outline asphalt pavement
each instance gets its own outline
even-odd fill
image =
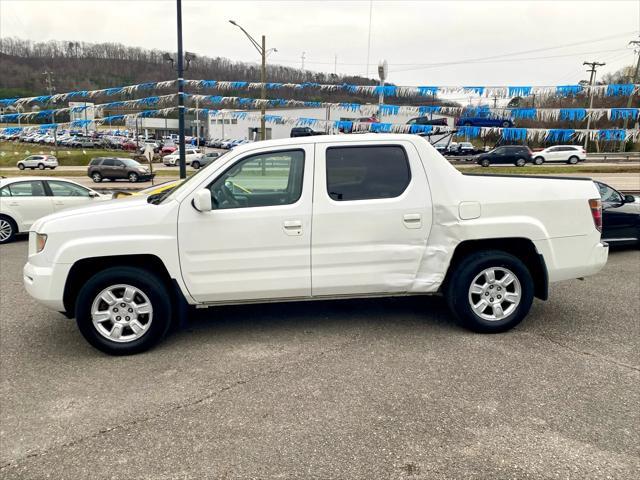
[[[37,304],[23,290],[21,269],[26,259],[26,241],[0,246],[0,478],[7,479],[366,478],[459,479],[636,479],[640,468],[640,250],[614,251],[605,269],[595,276],[552,285],[550,301],[535,301],[529,317],[513,331],[497,335],[476,335],[454,326],[442,298],[429,297],[221,307],[199,312],[185,329],[174,333],[155,349],[139,356],[112,358],[93,349],[83,340],[74,322]]]

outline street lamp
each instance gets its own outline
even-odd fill
[[[271,52],[277,52],[277,48],[266,50],[266,37],[262,34],[261,45],[241,26],[233,20],[229,20],[229,23],[239,28],[244,33],[261,56],[261,99],[266,101],[266,89],[265,85],[266,81],[266,56]],[[265,115],[265,106],[263,101],[261,108],[261,120],[260,124],[261,136],[261,140],[266,140]]]
[[[380,82],[379,84],[380,88],[379,97],[379,106],[378,113],[380,119],[382,115],[382,107],[384,103],[384,86],[388,73],[388,65],[386,60],[379,61],[378,69],[378,73]]]

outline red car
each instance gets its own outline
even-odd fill
[[[122,150],[129,151],[133,151],[137,150],[137,146],[135,142],[131,141],[126,141],[121,144],[121,146]]]
[[[165,145],[167,146],[163,146],[160,152],[161,156],[170,155],[168,154],[174,153],[177,149],[178,148],[174,145]]]

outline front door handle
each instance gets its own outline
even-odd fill
[[[403,217],[403,222],[406,227],[412,229],[418,229],[422,227],[422,219],[421,214],[417,213],[413,213],[411,214],[405,214]]]
[[[283,228],[286,234],[292,236],[300,236],[302,233],[302,220],[287,220],[283,222]]]

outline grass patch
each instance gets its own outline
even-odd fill
[[[0,168],[0,176],[10,177],[25,176],[65,177],[83,177],[87,176],[87,170],[77,169],[79,170],[52,170],[48,169],[43,171],[39,170],[25,170],[21,171],[16,169]],[[175,169],[176,170],[154,170],[156,177],[179,178],[179,170]],[[192,173],[192,171],[187,171],[188,175]]]
[[[57,151],[52,145],[46,145],[24,143],[0,142],[0,167],[15,167],[17,162],[30,155],[37,154],[52,154],[57,157],[60,165],[67,166],[86,166],[92,158],[103,156],[115,156],[125,158],[132,158],[132,155],[121,150],[91,149],[74,149],[67,147],[58,147]]]

